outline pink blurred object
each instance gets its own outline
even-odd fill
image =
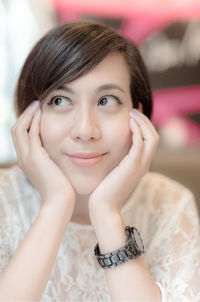
[[[168,0],[163,1],[153,0],[148,0],[144,1],[138,0],[103,0],[99,1],[89,0],[51,0],[53,6],[57,12],[59,23],[62,23],[74,21],[78,21],[83,14],[106,18],[118,18],[124,20],[120,29],[120,33],[134,41],[138,46],[144,41],[146,37],[157,30],[163,29],[166,25],[178,20],[187,20],[193,18],[200,18],[200,0]]]
[[[171,89],[159,90],[153,92],[154,107],[153,111],[152,120],[154,124],[157,128],[161,128],[165,126],[172,119],[176,117],[181,119],[185,124],[187,128],[188,132],[188,143],[193,144],[200,143],[200,126],[196,123],[189,119],[186,115],[198,112],[200,112],[200,86],[191,86],[189,87],[183,87],[175,88]]]
[[[65,10],[66,14],[70,11],[69,10],[75,11],[80,14],[90,14],[104,17],[123,18],[131,18],[135,16],[141,17],[148,16],[155,19],[163,20],[163,15],[166,19],[169,18],[177,18],[200,17],[200,4],[199,0],[167,0],[163,1],[153,0],[148,0],[144,1],[138,0],[103,0],[99,1],[89,0],[51,0],[52,5],[59,11],[61,10]]]

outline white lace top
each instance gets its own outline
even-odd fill
[[[156,173],[148,173],[142,180],[133,194],[126,203],[121,213],[126,225],[135,226],[141,234],[146,251],[143,258],[155,280],[158,284],[162,292],[162,301],[175,302],[195,302],[200,301],[200,251],[199,218],[195,202],[192,193],[182,185],[164,176]],[[111,301],[103,270],[99,265],[94,255],[94,247],[97,242],[92,225],[86,225],[70,222],[66,227],[55,262],[41,301],[93,302],[100,301]],[[21,169],[16,165],[11,168],[0,170],[0,271],[2,271],[15,251],[34,221],[40,209],[41,203],[39,194],[30,183]]]

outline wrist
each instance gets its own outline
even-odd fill
[[[62,218],[67,221],[70,221],[73,213],[74,207],[74,200],[70,200],[66,198],[56,197],[58,198],[51,198],[43,200],[43,203],[40,210],[44,215],[48,215],[54,217],[54,218],[58,217],[59,219],[63,219]]]
[[[94,228],[108,226],[108,227],[113,224],[115,224],[122,220],[122,218],[121,213],[117,211],[111,210],[103,206],[94,207],[89,207],[89,213],[90,219],[94,227]]]
[[[93,224],[100,249],[102,253],[107,253],[113,250],[117,249],[121,246],[125,244],[126,238],[125,231],[124,233],[125,228],[125,224],[120,214],[114,213],[113,213],[109,215],[100,216],[101,220],[96,220]]]
[[[104,202],[104,203],[98,200],[90,200],[89,203],[89,212],[90,218],[92,218],[96,221],[101,220],[99,221],[108,220],[108,221],[111,219],[116,219],[119,217],[121,217],[121,214],[119,210],[118,209],[114,209],[109,207],[109,203]]]

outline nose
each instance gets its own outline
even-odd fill
[[[100,137],[100,130],[98,126],[98,120],[95,114],[92,110],[88,109],[86,110],[81,110],[78,114],[78,111],[75,115],[71,132],[73,139],[77,140],[88,141],[92,140],[97,139]]]

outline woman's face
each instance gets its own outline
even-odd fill
[[[120,162],[128,152],[132,144],[132,136],[129,124],[129,113],[133,107],[132,104],[130,90],[130,76],[127,64],[124,58],[121,54],[109,54],[103,61],[96,66],[93,70],[77,79],[64,85],[57,90],[52,91],[46,98],[42,106],[41,127],[41,137],[42,143],[51,158],[60,168],[70,181],[77,194],[86,195],[90,195],[98,185]],[[86,166],[80,166],[72,162],[70,158],[67,154],[78,153],[85,153],[94,152],[106,153],[97,164]]]

